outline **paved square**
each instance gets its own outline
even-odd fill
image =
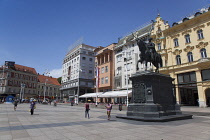
[[[177,121],[167,122],[146,122],[134,121],[114,118],[118,114],[125,114],[125,111],[112,110],[111,117],[110,121],[107,120],[106,111],[105,109],[95,108],[91,108],[90,113],[90,119],[84,118],[84,107],[64,105],[64,104],[55,107],[52,105],[45,105],[37,104],[37,108],[35,111],[34,115],[30,115],[29,108],[29,104],[19,104],[15,112],[12,104],[0,104],[0,140],[99,140],[103,139],[112,140],[210,140],[210,108],[186,107],[182,107],[183,113],[190,113],[194,115],[193,118],[194,119]]]

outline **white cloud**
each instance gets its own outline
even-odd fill
[[[62,76],[62,68],[60,69],[55,69],[51,70],[49,75],[53,77],[54,78],[58,78]]]

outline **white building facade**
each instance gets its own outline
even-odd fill
[[[115,53],[115,90],[120,90],[131,89],[132,87],[132,83],[129,79],[132,75],[133,74],[137,72],[136,68],[138,64],[139,70],[137,71],[144,71],[145,69],[145,64],[138,63],[136,62],[140,59],[139,56],[140,53],[139,48],[137,44],[136,37],[140,39],[147,40],[147,39],[149,36],[152,28],[152,24],[147,24],[147,25],[134,32],[132,35],[132,33],[118,40],[118,44],[116,45],[114,49]],[[149,63],[148,64],[147,69],[150,70],[154,69],[153,68],[153,65]]]
[[[93,86],[94,70],[95,59],[94,54],[95,47],[83,44],[79,44],[74,48],[70,51],[68,53],[65,57],[63,62],[62,69],[62,86],[61,90],[63,98],[72,102],[78,103],[78,96],[82,95],[89,92],[93,92]]]

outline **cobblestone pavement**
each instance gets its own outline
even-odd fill
[[[125,114],[126,111],[113,110],[111,114],[111,120],[109,121],[107,120],[106,111],[105,109],[91,108],[90,113],[90,119],[84,117],[84,108],[82,107],[65,105],[58,105],[56,108],[52,105],[42,105],[38,104],[34,115],[30,115],[29,108],[29,104],[21,104],[17,106],[17,111],[14,111],[12,104],[0,104],[0,140],[105,140],[103,139],[112,140],[210,140],[210,108],[186,107],[181,107],[184,113],[190,113],[194,114],[193,119],[177,121],[167,122],[146,122],[127,120],[115,118],[116,114]]]

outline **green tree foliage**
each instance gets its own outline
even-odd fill
[[[57,81],[61,84],[62,77],[58,77],[60,78],[57,78]]]

